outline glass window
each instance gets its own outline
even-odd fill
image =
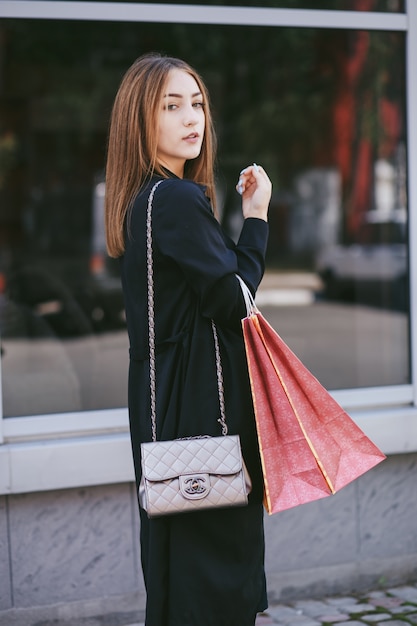
[[[381,12],[405,12],[404,0],[262,0],[261,4],[253,0],[175,0],[166,3],[169,4],[179,4],[217,6],[221,5],[234,6],[262,7],[279,8],[302,9],[352,11]],[[151,0],[149,4],[158,4],[160,0]],[[138,0],[122,0],[130,3],[134,3]],[[106,2],[114,2],[114,0],[103,0]],[[92,0],[95,1],[103,1],[101,0]]]
[[[233,188],[242,165],[256,161],[265,165],[275,185],[270,214],[271,235],[268,251],[268,270],[258,297],[259,306],[284,339],[328,388],[335,389],[409,383],[408,286],[404,55],[404,34],[392,32],[188,25],[3,20],[1,24],[0,139],[0,317],[2,340],[3,409],[5,417],[118,407],[126,405],[128,350],[118,264],[106,258],[102,215],[104,186],[103,172],[109,114],[120,79],[131,62],[144,51],[158,50],[184,58],[200,70],[210,87],[220,144],[217,184],[223,223],[233,237],[239,229],[239,199]]]

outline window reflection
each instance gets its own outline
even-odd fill
[[[220,146],[217,184],[224,226],[234,237],[240,220],[234,184],[242,165],[255,161],[263,164],[275,183],[271,207],[268,270],[258,297],[259,306],[281,335],[329,389],[399,384],[409,382],[406,160],[404,109],[404,37],[401,33],[181,25],[14,21],[2,22],[0,42],[2,59],[0,105],[0,309],[4,415],[13,416],[118,407],[125,406],[128,350],[118,263],[106,257],[102,216],[104,184],[103,170],[108,117],[122,73],[141,52],[160,49],[190,61],[206,78],[212,95]],[[369,10],[402,10],[399,4],[368,1]]]
[[[257,6],[279,8],[304,9],[329,10],[358,11],[393,12],[404,12],[404,0],[262,0],[262,3],[258,3],[254,0],[181,0],[181,2],[172,2],[169,4],[208,5],[250,6],[252,7]],[[157,4],[160,0],[152,0],[150,4]],[[135,2],[138,0],[127,0],[127,2]],[[103,0],[110,2],[115,0]]]

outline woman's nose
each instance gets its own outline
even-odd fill
[[[192,126],[198,123],[199,118],[196,109],[192,106],[188,108],[187,107],[186,114],[184,120],[184,124],[187,126]]]

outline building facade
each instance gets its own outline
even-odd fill
[[[267,270],[256,302],[286,342],[388,457],[385,462],[334,496],[266,519],[268,584],[271,600],[323,593],[339,593],[405,581],[417,576],[417,379],[416,374],[417,176],[417,5],[411,0],[270,0],[259,7],[249,1],[216,4],[13,0],[0,2],[0,320],[1,344],[0,482],[0,616],[22,615],[26,625],[42,616],[76,618],[108,611],[140,613],[145,605],[138,541],[138,521],[126,406],[128,348],[118,266],[106,257],[103,226],[104,169],[107,129],[112,102],[125,69],[141,54],[152,50],[183,58],[200,71],[209,86],[219,142],[217,189],[222,222],[233,238],[239,228],[239,199],[234,190],[239,170],[253,161],[262,163],[273,181]]]

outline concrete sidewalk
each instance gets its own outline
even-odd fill
[[[417,625],[417,581],[415,585],[409,585],[383,591],[372,591],[361,596],[339,596],[317,600],[297,600],[291,603],[271,606],[267,611],[256,620],[256,626],[267,626],[267,624],[278,624],[282,626],[318,626],[335,624],[342,626],[396,626]],[[144,626],[143,623],[125,625],[127,626]]]
[[[256,622],[256,626],[278,625],[283,626],[330,626],[334,624],[338,626],[394,626],[417,625],[417,580],[415,584],[388,589],[375,591],[356,596],[331,597],[318,600],[298,600],[291,603],[274,605],[269,608],[266,613],[259,616]],[[144,626],[143,622],[124,626]]]
[[[417,579],[409,584],[345,596],[331,596],[313,599],[295,600],[272,605],[264,614],[258,616],[256,626],[371,626],[417,626]],[[53,616],[39,613],[40,606],[36,610],[28,608],[17,612],[0,612],[0,626],[144,626],[142,611],[135,610],[133,605],[125,606],[126,612],[115,611],[109,596],[108,612],[90,607],[89,616],[77,614],[76,609],[62,605],[63,610],[59,611]],[[230,626],[239,626],[237,623]]]

